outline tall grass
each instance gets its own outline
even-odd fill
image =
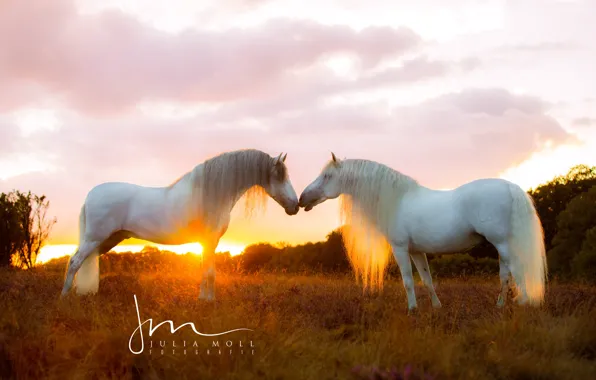
[[[200,262],[188,257],[179,257],[170,264],[164,263],[158,268],[141,261],[110,266],[103,260],[99,294],[93,296],[59,298],[65,262],[52,263],[29,271],[0,270],[0,378],[30,379],[175,379],[444,379],[596,379],[596,288],[580,285],[549,284],[545,306],[538,309],[526,309],[510,305],[502,310],[495,308],[499,287],[496,279],[439,280],[435,286],[444,308],[432,311],[427,293],[422,286],[416,288],[420,309],[416,315],[406,315],[406,298],[399,278],[389,278],[381,295],[366,298],[351,276],[344,276],[218,273],[215,305],[199,301]],[[209,333],[245,327],[255,331],[234,333],[218,338],[198,337],[186,326],[173,335],[163,326],[151,338],[145,325],[145,352],[134,356],[129,350],[129,340],[138,323],[133,296],[137,296],[142,321],[152,317],[155,323],[172,319],[176,326],[192,321],[199,331]],[[215,339],[222,346],[232,340],[232,355],[226,347],[221,354],[211,346]],[[197,340],[199,354],[189,348],[185,356],[179,345],[185,340],[188,346]],[[157,349],[147,352],[151,340],[155,348],[165,341],[164,353]],[[246,350],[240,353],[239,341]]]

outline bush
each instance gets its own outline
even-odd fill
[[[593,282],[596,281],[596,227],[592,227],[586,234],[586,236],[583,242],[581,250],[574,259],[572,264],[574,273],[579,277]]]
[[[448,277],[489,275],[498,274],[499,270],[499,263],[498,259],[488,258],[482,258],[476,259],[468,254],[447,254],[432,258],[430,255],[429,267],[430,266],[432,275],[438,277]]]
[[[589,243],[584,243],[587,239],[587,233],[596,227],[596,185],[589,190],[573,198],[557,218],[557,232],[553,240],[553,247],[548,253],[548,258],[549,270],[553,273],[565,277],[574,277],[579,274],[576,270],[586,271],[579,265],[571,265],[577,257],[579,260],[580,252],[584,249],[584,245],[588,244],[585,249],[590,251]],[[589,256],[589,252],[584,254]]]

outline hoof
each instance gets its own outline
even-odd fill
[[[497,308],[501,308],[504,307],[505,303],[505,299],[501,296],[499,296],[496,304]]]
[[[63,288],[60,294],[60,298],[62,298],[66,297],[69,293],[71,289],[70,288],[66,289],[68,288]]]
[[[529,305],[529,302],[528,301],[524,299],[525,300],[518,300],[516,301],[519,306],[525,306]]]
[[[199,300],[208,301],[214,301],[215,299],[215,297],[211,295],[206,295],[201,293],[198,298]]]
[[[408,315],[413,316],[418,315],[418,308],[416,307],[411,307],[413,308],[408,308],[407,313]]]
[[[528,299],[528,298],[521,295],[517,295],[519,296],[515,297],[514,301],[517,305],[521,306],[525,306],[529,304]]]
[[[432,306],[434,309],[438,309],[442,308],[442,304],[439,302],[434,303],[433,301]]]

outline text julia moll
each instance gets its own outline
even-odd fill
[[[229,340],[225,341],[212,341],[207,344],[201,344],[197,341],[150,341],[148,353],[162,355],[169,353],[176,355],[255,355],[255,345],[253,341],[233,341]]]

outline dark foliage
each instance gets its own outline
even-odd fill
[[[24,193],[16,191],[6,194],[0,194],[0,266],[7,266],[14,264],[20,267],[30,268],[35,265],[36,259],[50,232],[53,225],[56,221],[47,219],[47,211],[49,207],[49,202],[45,196],[38,196],[31,193]]]
[[[596,185],[596,167],[589,167],[585,165],[579,165],[572,168],[566,175],[557,177],[545,184],[539,186],[529,192],[533,198],[544,229],[547,251],[553,247],[553,240],[557,232],[557,218],[565,209],[571,200],[577,196],[589,190]]]

